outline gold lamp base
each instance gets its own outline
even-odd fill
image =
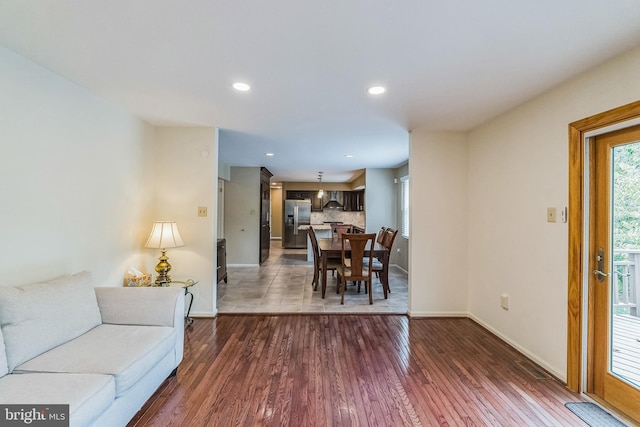
[[[168,286],[171,282],[171,278],[167,273],[171,270],[171,266],[168,261],[168,257],[166,255],[166,249],[161,249],[162,253],[161,252],[161,257],[158,258],[160,262],[156,265],[155,270],[158,274],[158,275],[155,281],[155,286]]]

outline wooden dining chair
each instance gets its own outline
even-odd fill
[[[333,224],[332,227],[333,234],[339,239],[341,238],[343,234],[347,233],[351,233],[351,225],[347,224]]]
[[[398,231],[391,228],[386,228],[381,241],[380,244],[387,249],[389,253],[387,257],[386,264],[384,264],[384,260],[375,259],[372,265],[372,269],[376,277],[380,280],[380,273],[386,268],[388,274],[388,265],[391,254],[392,247],[395,239],[397,235]],[[387,292],[391,293],[390,292],[390,288],[387,282]]]
[[[370,249],[365,257],[365,250],[368,244],[372,250],[377,234],[356,234],[346,233],[342,235],[342,241],[341,264],[338,270],[338,276],[337,280],[341,295],[341,304],[344,304],[344,294],[347,282],[363,282],[366,290],[369,295],[369,303],[373,304],[371,288],[372,280],[372,251]]]
[[[314,262],[314,274],[312,284],[314,291],[317,290],[320,281],[320,277],[322,272],[322,267],[320,258],[320,254],[316,234],[311,225],[308,229],[308,233],[310,238],[312,247]],[[327,271],[331,270],[334,272],[339,268],[340,262],[336,259],[328,259],[327,264]]]

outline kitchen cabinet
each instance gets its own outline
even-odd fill
[[[286,191],[286,199],[289,200],[301,200],[310,199],[312,194],[308,191],[287,190],[289,191]]]
[[[351,232],[355,234],[363,234],[365,233],[365,229],[354,225],[352,226],[352,230]]]
[[[222,238],[217,240],[217,283],[223,280],[226,284],[228,280],[227,277],[226,249],[226,239]]]
[[[269,256],[271,230],[270,229],[270,220],[271,216],[270,209],[271,205],[270,188],[270,180],[273,175],[269,170],[264,167],[261,167],[260,188],[261,195],[260,206],[260,242],[259,263],[261,264],[267,260]]]
[[[321,212],[323,209],[323,197],[318,198],[318,191],[312,191],[311,193],[310,191],[311,203],[311,211],[314,212]]]
[[[361,190],[357,191],[343,191],[343,197],[344,211],[364,211],[365,198],[364,200],[365,190]]]

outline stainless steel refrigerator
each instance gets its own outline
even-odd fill
[[[300,230],[299,227],[303,225],[310,226],[311,200],[285,200],[284,217],[284,248],[307,248],[307,237],[308,233],[306,229]]]

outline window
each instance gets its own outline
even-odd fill
[[[401,235],[402,237],[409,238],[409,176],[405,176],[400,179],[401,183],[400,205],[401,215],[401,225],[400,223]]]

